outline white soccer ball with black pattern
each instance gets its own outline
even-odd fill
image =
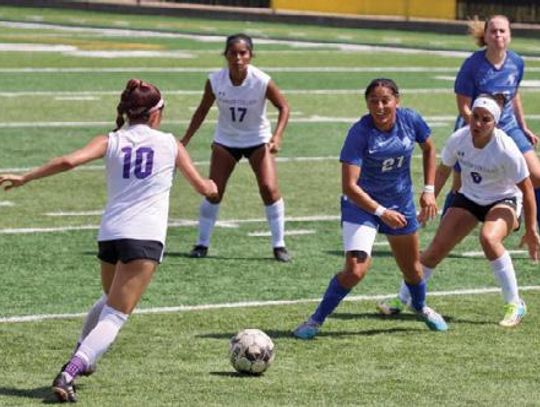
[[[231,364],[238,372],[247,374],[260,375],[270,366],[274,358],[274,344],[270,337],[264,331],[257,329],[244,329],[236,334],[230,341],[230,350],[229,352]]]

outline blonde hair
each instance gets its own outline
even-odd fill
[[[483,47],[487,45],[485,41],[484,36],[488,28],[490,22],[495,18],[502,18],[508,21],[510,27],[510,22],[508,18],[504,15],[494,15],[490,16],[484,21],[480,20],[476,14],[468,23],[468,34],[473,38],[475,42],[479,47]]]

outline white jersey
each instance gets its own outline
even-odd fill
[[[165,243],[167,228],[169,205],[169,194],[172,184],[178,150],[177,141],[173,135],[153,129],[146,125],[135,125],[109,134],[107,151],[105,156],[107,176],[108,201],[102,219],[98,236],[98,241],[125,239],[153,240]]]
[[[522,194],[516,184],[524,180],[529,174],[525,160],[513,140],[501,130],[496,128],[492,138],[485,147],[478,149],[473,145],[470,127],[466,126],[460,129],[451,135],[441,153],[443,165],[453,167],[457,161],[461,167],[461,179],[462,185],[459,191],[469,199],[480,205],[488,205],[499,200],[515,196],[521,199]]]
[[[227,147],[244,148],[266,143],[271,139],[271,125],[266,116],[266,92],[270,77],[254,66],[248,65],[247,75],[242,84],[238,86],[234,86],[231,81],[228,67],[210,74],[209,79],[218,107],[218,122],[215,130],[214,141]]]

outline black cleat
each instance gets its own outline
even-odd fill
[[[276,261],[283,262],[289,262],[291,261],[291,257],[285,247],[275,247],[273,250],[274,257]]]
[[[207,256],[208,251],[208,247],[201,245],[195,245],[190,253],[190,257],[193,258],[203,258]]]
[[[65,376],[63,372],[60,372],[56,377],[53,382],[52,386],[52,390],[56,397],[58,401],[63,402],[77,402],[76,392],[74,386],[73,381],[69,382],[67,381]]]

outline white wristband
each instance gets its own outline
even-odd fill
[[[433,193],[435,192],[435,188],[434,185],[424,185],[423,189],[423,193]]]
[[[387,209],[387,208],[381,205],[379,205],[376,209],[374,213],[375,216],[380,217],[382,216]]]

